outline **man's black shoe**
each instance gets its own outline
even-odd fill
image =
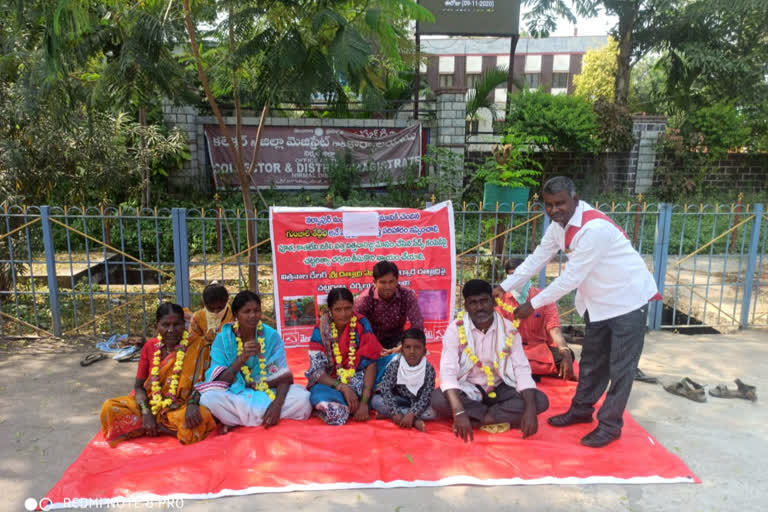
[[[620,434],[612,434],[598,427],[581,439],[581,444],[589,447],[598,448],[602,447],[620,438]]]
[[[565,427],[573,424],[582,423],[591,423],[593,420],[592,416],[578,416],[573,413],[569,410],[568,412],[548,418],[548,423],[553,426],[558,427]]]

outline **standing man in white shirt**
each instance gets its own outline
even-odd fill
[[[592,447],[601,447],[619,438],[623,424],[623,416],[643,347],[649,301],[661,299],[655,281],[641,257],[632,246],[625,232],[607,216],[579,199],[573,181],[566,177],[554,177],[543,185],[543,197],[546,213],[553,220],[537,248],[494,292],[497,297],[505,291],[517,290],[536,274],[561,250],[567,255],[568,260],[560,276],[536,296],[515,309],[516,318],[526,318],[537,309],[554,302],[572,290],[577,289],[575,304],[578,311],[585,319],[586,328],[579,367],[579,381],[569,411],[547,419],[552,426],[561,427],[593,421],[594,405],[608,387],[606,398],[597,415],[598,427],[582,438],[581,444]]]

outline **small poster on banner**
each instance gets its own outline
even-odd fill
[[[378,236],[379,232],[379,216],[377,211],[364,212],[344,212],[342,218],[344,237]]]

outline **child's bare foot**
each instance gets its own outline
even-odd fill
[[[426,430],[424,421],[420,419],[416,419],[413,424],[414,428],[415,428],[421,432],[425,432]]]
[[[222,424],[219,425],[219,429],[218,431],[220,435],[224,435],[230,432],[230,431],[232,427]]]

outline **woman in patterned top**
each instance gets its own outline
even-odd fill
[[[354,299],[352,293],[346,288],[333,288],[327,298],[328,312],[322,316],[312,335],[309,348],[310,368],[306,373],[311,404],[326,423],[330,425],[343,425],[351,414],[356,421],[364,421],[369,419],[369,403],[376,380],[376,362],[382,349],[366,318],[353,313]]]
[[[426,340],[424,332],[420,329],[412,328],[404,332],[400,355],[393,360],[387,368],[379,388],[380,394],[375,396],[371,405],[377,411],[377,418],[385,419],[389,418],[401,428],[415,428],[420,431],[425,432],[424,420],[434,419],[436,415],[430,406],[431,396],[435,386],[435,370],[426,358]]]

